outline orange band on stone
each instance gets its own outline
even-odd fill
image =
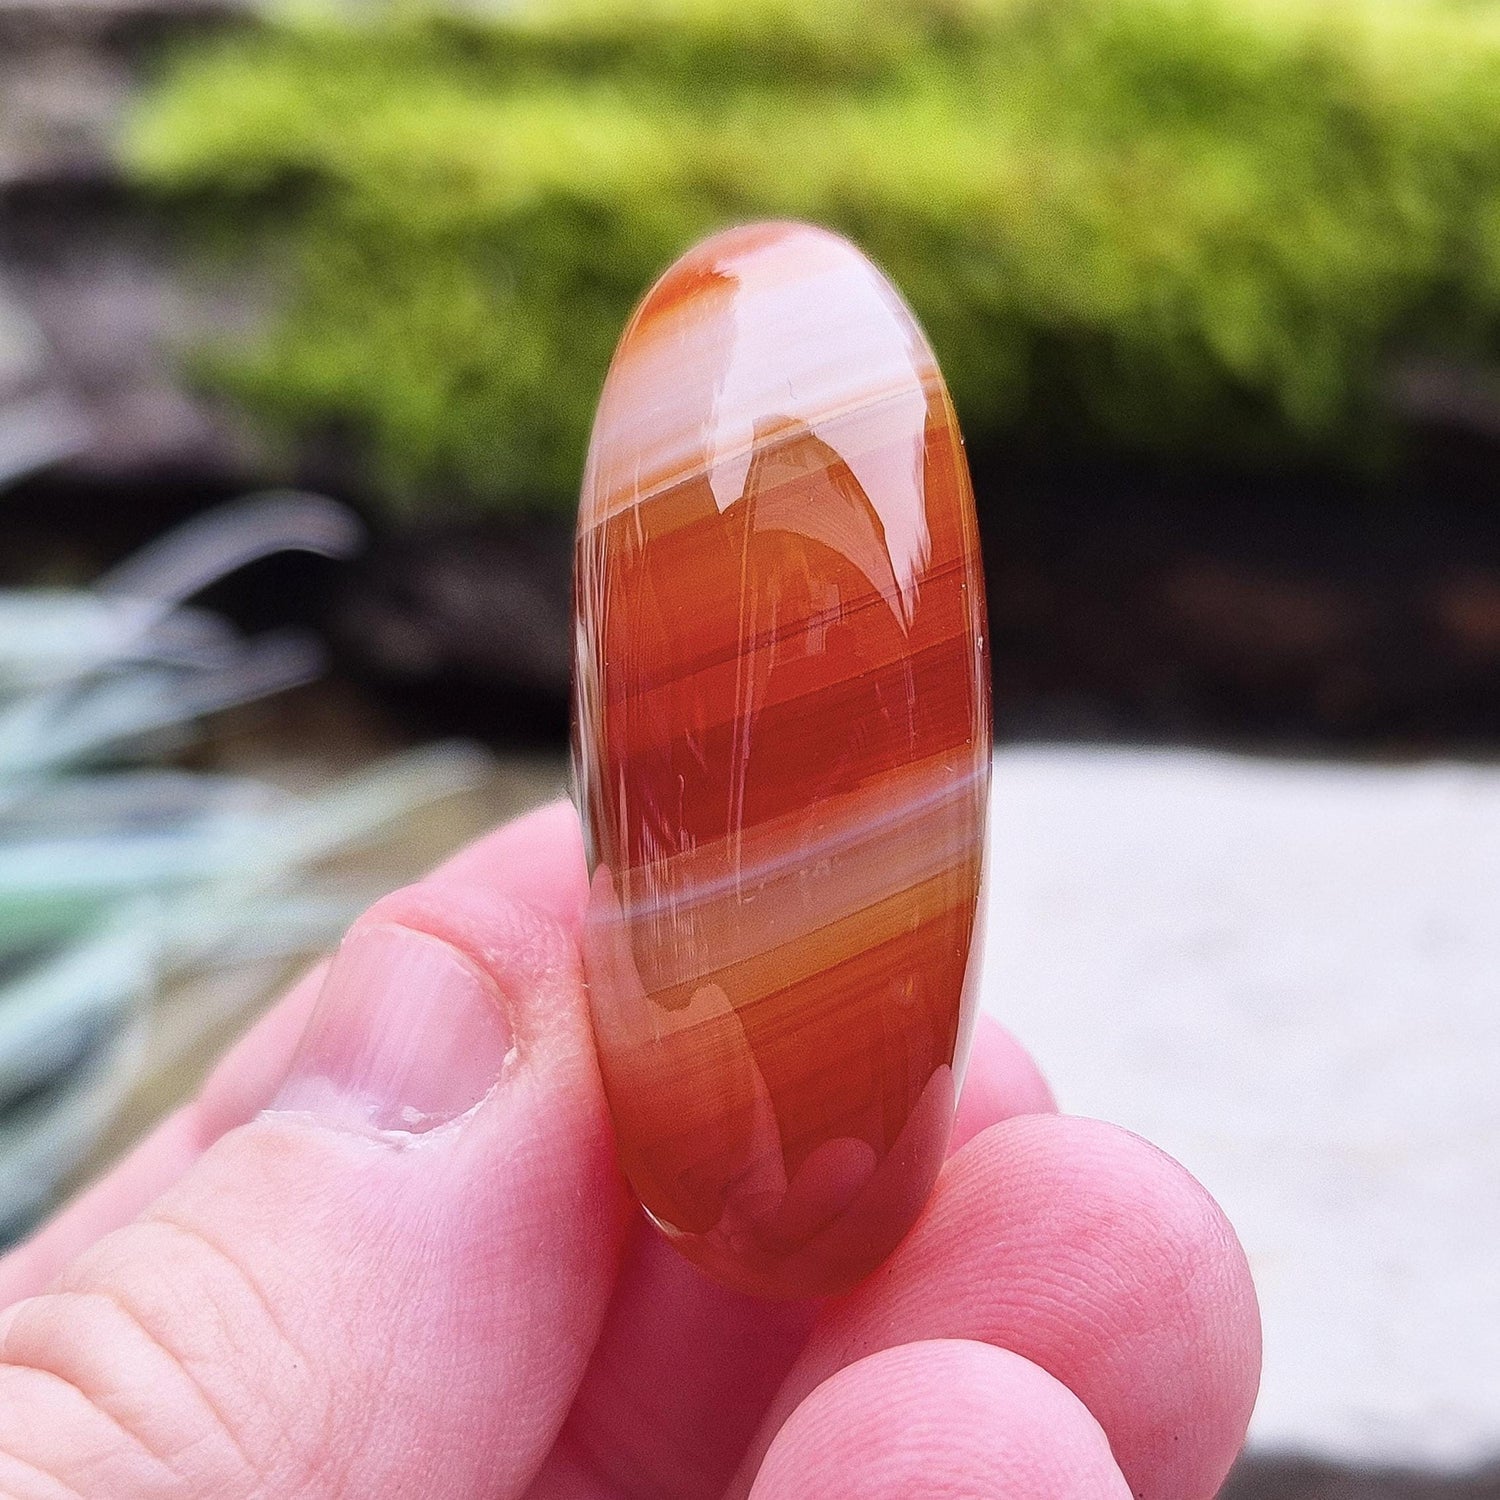
[[[773,223],[728,231],[692,249],[651,290],[625,332],[601,397],[581,498],[575,580],[575,772],[594,873],[584,952],[601,1067],[626,1174],[647,1210],[684,1253],[732,1285],[771,1296],[820,1296],[849,1287],[883,1261],[921,1211],[944,1154],[975,1009],[976,929],[992,747],[984,595],[972,493],[955,416],[929,347],[909,310],[878,270],[844,239],[807,226]]]

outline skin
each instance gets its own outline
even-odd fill
[[[576,817],[561,803],[499,830],[360,919],[436,937],[464,954],[504,998],[516,1040],[499,1081],[470,1112],[413,1146],[272,1107],[323,980],[313,971],[231,1050],[195,1100],[165,1122],[126,1160],[0,1265],[0,1493],[13,1500],[184,1497],[620,1500],[961,1498],[1210,1500],[1240,1445],[1257,1388],[1260,1326],[1246,1261],[1222,1213],[1188,1173],[1141,1140],[1106,1124],[1060,1115],[1036,1066],[1000,1027],[982,1022],[946,1168],[927,1211],[889,1262],[851,1295],[820,1305],[762,1303],[717,1287],[679,1258],[635,1211],[617,1172],[586,1019],[576,945],[587,884]]]

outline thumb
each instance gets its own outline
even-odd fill
[[[8,1496],[163,1497],[506,1496],[521,1493],[551,1445],[581,1378],[610,1294],[626,1213],[584,1011],[575,942],[553,919],[494,891],[453,883],[413,887],[382,902],[351,931],[333,964],[294,1065],[272,1110],[223,1137],[143,1217],[101,1240],[70,1265],[47,1293],[16,1305],[0,1319],[0,1492]]]

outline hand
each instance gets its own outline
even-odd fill
[[[1188,1174],[1142,1141],[1108,1125],[1058,1115],[1032,1063],[996,1026],[982,1027],[962,1102],[955,1147],[927,1212],[885,1267],[849,1296],[821,1306],[765,1304],[719,1289],[678,1258],[633,1208],[619,1179],[586,1019],[575,940],[587,886],[575,817],[559,804],[499,831],[364,916],[328,968],[308,976],[231,1051],[195,1102],[169,1119],[113,1173],[1,1264],[0,1375],[0,1494],[16,1500],[175,1497],[384,1500],[691,1500],[728,1494],[762,1500],[911,1500],[917,1497],[1209,1500],[1242,1440],[1258,1379],[1258,1319],[1244,1258],[1222,1214]]]

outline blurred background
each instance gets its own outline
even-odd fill
[[[564,787],[572,509],[595,397],[622,322],[653,276],[700,234],[738,219],[795,215],[848,232],[886,268],[924,320],[969,440],[989,578],[999,740],[986,1004],[1040,1053],[1067,1108],[1118,1118],[1172,1150],[1223,1199],[1247,1243],[1266,1307],[1267,1381],[1235,1500],[1500,1497],[1500,767],[1500,0],[578,0],[284,9],[270,0],[0,0],[0,1226],[13,1237],[189,1090],[218,1045],[372,895],[412,877],[466,837]]]

